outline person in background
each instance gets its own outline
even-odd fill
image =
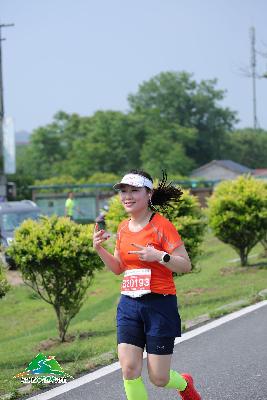
[[[149,377],[152,383],[159,387],[176,390],[183,400],[202,400],[194,385],[191,374],[181,374],[171,368],[171,361],[174,347],[175,337],[181,336],[181,322],[178,310],[175,284],[173,278],[173,273],[188,273],[191,269],[191,263],[181,237],[172,223],[156,211],[161,210],[168,206],[169,202],[179,202],[182,194],[181,190],[170,184],[166,184],[167,178],[165,173],[157,188],[153,187],[152,177],[146,172],[138,170],[133,170],[127,174],[114,187],[119,193],[121,201],[130,218],[120,223],[117,233],[117,240],[114,255],[110,254],[102,245],[108,237],[107,233],[96,224],[93,237],[93,246],[104,263],[114,274],[118,275],[124,273],[121,289],[121,295],[117,310],[117,331],[118,355],[122,370],[125,391],[128,400],[148,400],[148,394],[141,375],[143,363],[143,354],[145,347],[147,352],[147,365]]]
[[[71,190],[69,193],[68,191],[68,197],[65,203],[65,216],[69,217],[72,221],[73,220],[75,205],[74,198],[74,194]]]

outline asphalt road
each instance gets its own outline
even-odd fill
[[[177,344],[174,351],[172,368],[180,372],[190,372],[193,376],[203,400],[267,400],[267,303],[264,306],[189,339]],[[54,397],[53,400],[126,400],[121,377],[121,369]],[[180,398],[172,389],[155,388],[148,380],[146,369],[146,359],[144,365],[143,377],[149,393],[149,400],[171,400]]]

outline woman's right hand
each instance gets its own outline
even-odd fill
[[[102,246],[103,242],[105,242],[108,238],[109,240],[110,235],[104,230],[99,230],[98,224],[96,223],[94,228],[93,239],[93,248],[96,250],[100,249]]]

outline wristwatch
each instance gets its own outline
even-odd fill
[[[170,256],[169,254],[165,252],[162,257],[160,261],[160,263],[164,264],[169,262],[170,260]]]

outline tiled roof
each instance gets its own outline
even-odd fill
[[[235,162],[231,160],[213,160],[218,164],[224,167],[233,171],[235,171],[241,173],[247,173],[251,172],[251,169],[245,166]]]
[[[205,170],[210,167],[215,165],[219,165],[225,168],[235,172],[240,173],[238,174],[250,173],[252,170],[242,165],[230,160],[214,160],[210,162],[206,164],[205,164],[198,168],[192,171],[191,176],[194,176],[195,173],[200,172],[203,170]]]
[[[263,168],[261,169],[255,169],[252,171],[253,175],[258,176],[267,176],[267,168]]]

